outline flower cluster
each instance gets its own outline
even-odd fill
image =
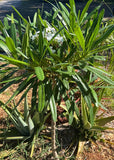
[[[56,30],[52,27],[49,25],[48,26],[42,33],[45,38],[49,41],[53,38],[56,33]],[[61,37],[59,33],[54,39],[54,41],[55,41],[60,44],[62,44],[64,39],[63,39],[62,35]],[[39,32],[41,31],[38,31],[38,33],[37,31],[35,35],[32,35],[32,40],[34,40],[39,37]]]

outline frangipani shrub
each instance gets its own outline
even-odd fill
[[[63,27],[64,27],[60,34],[64,36],[64,45],[66,42],[67,49],[65,53],[65,57],[62,62],[65,63],[66,61],[69,65],[69,71],[73,72],[72,75],[72,79],[69,82],[69,86],[71,86],[69,90],[69,95],[64,98],[66,105],[66,109],[63,104],[62,108],[65,108],[69,116],[69,121],[71,125],[73,123],[77,129],[79,126],[83,133],[85,133],[83,129],[88,130],[100,130],[107,129],[103,125],[110,121],[114,119],[114,116],[110,117],[96,120],[96,115],[100,108],[105,109],[100,102],[101,99],[97,91],[98,89],[114,87],[114,81],[111,80],[113,75],[103,70],[103,62],[106,61],[106,55],[103,55],[104,52],[110,52],[114,47],[113,35],[114,31],[114,23],[108,23],[104,22],[104,9],[99,12],[101,5],[95,8],[91,13],[87,13],[88,8],[92,1],[93,0],[89,0],[81,13],[80,10],[77,13],[75,6],[75,2],[72,0],[70,0],[66,8],[60,1],[57,7],[53,5],[53,9],[54,13],[52,16],[52,23],[54,27],[58,30]],[[80,104],[81,108],[77,107],[79,102],[76,99],[76,103],[74,103],[75,99],[75,95],[78,90],[80,94]],[[99,124],[98,121],[103,121]],[[48,17],[52,15],[47,14]],[[74,122],[73,122],[73,117],[74,115]],[[97,124],[102,125],[102,127]],[[73,74],[75,72],[74,76]],[[112,57],[113,59],[113,54]]]
[[[74,0],[69,0],[69,5],[68,3],[69,11],[60,1],[59,3],[60,7],[53,6],[54,8],[54,13],[52,16],[52,23],[49,23],[48,20],[42,19],[39,10],[34,15],[33,21],[24,19],[20,13],[13,7],[16,12],[20,16],[20,20],[14,19],[13,14],[4,19],[4,23],[0,22],[0,29],[1,33],[0,40],[0,49],[6,53],[4,54],[0,54],[1,60],[7,67],[8,72],[7,73],[4,65],[0,66],[2,74],[4,71],[6,74],[1,80],[0,84],[4,84],[0,89],[0,93],[2,93],[8,88],[14,84],[18,84],[17,90],[13,94],[5,104],[3,108],[5,108],[18,94],[22,93],[20,100],[16,103],[15,109],[19,105],[22,100],[26,98],[29,91],[32,90],[31,106],[30,109],[29,114],[34,125],[34,141],[44,126],[46,120],[51,113],[52,117],[53,124],[55,124],[57,120],[57,106],[59,105],[66,110],[68,117],[69,124],[75,126],[76,129],[80,126],[82,132],[88,131],[89,136],[89,131],[99,129],[106,129],[97,125],[104,124],[100,121],[110,122],[114,117],[109,117],[106,119],[101,120],[101,119],[96,120],[96,115],[97,111],[101,105],[97,95],[96,88],[101,88],[94,83],[98,77],[105,82],[105,87],[108,85],[113,86],[114,82],[111,78],[111,74],[100,68],[100,64],[96,63],[96,60],[102,61],[105,60],[103,55],[98,54],[103,51],[114,48],[114,43],[112,42],[106,45],[102,45],[102,44],[114,30],[114,25],[105,26],[101,30],[101,25],[104,14],[104,10],[99,11],[100,5],[89,14],[87,12],[89,6],[92,0],[89,0],[82,12],[76,12],[75,4]],[[74,98],[77,93],[80,93],[78,101]],[[20,75],[15,76],[14,73],[18,72],[23,71]],[[11,67],[7,64],[13,64],[15,67]],[[32,147],[31,156],[32,157],[34,147]],[[61,105],[61,101],[64,101],[65,105]]]

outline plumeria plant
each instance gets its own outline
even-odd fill
[[[112,23],[105,22],[104,17],[104,10],[98,11],[101,7],[102,3],[97,7],[89,14],[87,12],[89,6],[92,2],[92,0],[89,0],[86,5],[82,12],[76,12],[75,1],[70,0],[69,3],[71,5],[64,6],[60,1],[57,7],[53,5],[53,9],[54,13],[52,17],[52,24],[58,31],[61,27],[65,28],[61,31],[61,35],[64,35],[64,37],[67,48],[65,61],[70,65],[71,73],[74,69],[75,75],[72,74],[72,79],[69,83],[70,88],[68,92],[67,98],[65,97],[66,110],[68,114],[69,118],[69,123],[76,127],[76,131],[79,126],[80,129],[79,135],[84,136],[84,130],[88,133],[88,137],[99,130],[107,129],[107,127],[104,127],[105,124],[114,119],[114,116],[109,117],[105,118],[97,118],[97,113],[101,107],[102,108],[105,109],[100,102],[101,99],[99,95],[97,90],[105,88],[114,88],[114,81],[110,79],[114,76],[107,72],[103,68],[103,62],[105,62],[108,55],[103,55],[105,51],[107,53],[114,48],[113,34],[114,32],[114,24]],[[80,91],[80,95],[76,101],[75,97],[76,93],[78,94]],[[47,14],[48,17],[52,15]],[[83,131],[83,135],[80,134]],[[113,53],[112,58],[113,60]],[[65,108],[64,106],[61,107]],[[112,20],[113,22],[113,17]]]
[[[70,125],[74,126],[77,129],[81,128],[81,132],[89,134],[91,131],[101,129],[107,129],[104,127],[100,127],[101,123],[102,125],[114,119],[114,116],[108,118],[96,119],[96,114],[98,110],[102,106],[97,95],[96,89],[101,87],[114,86],[114,81],[110,79],[112,75],[101,68],[101,62],[105,60],[105,57],[98,53],[114,48],[114,43],[112,42],[103,45],[103,43],[114,30],[114,26],[113,24],[105,26],[102,29],[101,26],[104,14],[104,9],[99,12],[100,6],[96,7],[89,15],[87,12],[88,8],[92,1],[92,0],[88,1],[83,11],[76,12],[75,4],[74,0],[69,0],[68,9],[59,1],[58,7],[53,5],[54,14],[52,16],[52,22],[49,23],[47,19],[42,19],[39,10],[34,15],[33,22],[31,22],[30,17],[28,21],[13,7],[19,16],[19,20],[14,19],[13,14],[5,18],[3,24],[0,20],[0,29],[1,33],[0,38],[0,45],[1,51],[6,53],[0,55],[2,64],[0,65],[1,73],[5,73],[5,75],[1,80],[2,87],[0,89],[0,93],[2,93],[8,88],[14,84],[19,84],[16,90],[6,103],[1,102],[3,110],[6,110],[9,103],[17,96],[22,93],[20,100],[16,103],[14,108],[16,109],[23,99],[25,99],[25,107],[27,104],[26,99],[29,91],[32,90],[31,107],[26,107],[25,114],[26,116],[29,110],[28,117],[33,127],[31,132],[33,133],[28,135],[33,137],[33,143],[36,138],[45,125],[45,122],[51,113],[52,119],[52,123],[53,133],[55,133],[55,129],[57,118],[57,106],[61,106],[65,110]],[[57,158],[56,148],[54,140],[56,139],[53,135],[52,140],[54,157]],[[94,84],[98,78],[105,82],[104,86]],[[12,116],[13,112],[13,108],[6,112]],[[32,157],[34,147],[34,143],[32,144],[31,157]],[[16,116],[16,122],[19,123],[20,116]],[[29,128],[30,124],[25,120]],[[75,98],[77,94],[79,98]],[[95,62],[100,61],[100,64]],[[20,71],[20,74],[15,74]],[[23,121],[26,118],[22,117]],[[9,65],[11,63],[13,67]]]

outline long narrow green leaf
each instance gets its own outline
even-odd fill
[[[61,8],[65,13],[67,16],[68,18],[69,16],[69,12],[65,6],[66,5],[63,5],[60,1],[59,4]]]
[[[34,132],[34,124],[29,114],[28,121],[28,129],[29,127],[30,136],[32,136]]]
[[[51,110],[53,121],[56,122],[57,118],[57,107],[55,101],[55,100],[53,93],[50,99],[49,105]]]
[[[21,134],[24,135],[29,136],[30,135],[28,125],[23,119],[20,114],[20,113],[17,112],[17,110],[13,110],[13,118],[15,119],[17,124],[16,123],[16,127]]]
[[[16,124],[16,121],[11,113],[12,110],[10,110],[12,109],[7,106],[6,107],[2,101],[0,101],[0,105],[4,111],[8,114],[15,124]]]
[[[43,81],[45,78],[44,73],[41,67],[40,68],[39,66],[34,68],[35,70],[35,74],[36,72],[37,78],[41,81]]]
[[[89,87],[88,87],[87,83],[84,83],[81,77],[77,76],[79,75],[75,73],[75,77],[74,75],[72,76],[73,78],[79,86],[79,87],[82,91],[82,94],[84,92],[88,92]]]
[[[0,36],[0,40],[5,41],[5,39],[1,34]]]
[[[2,78],[2,82],[1,80],[0,84],[10,83],[8,82],[14,81],[12,82],[16,81],[15,82],[20,80],[24,77],[22,76],[18,77],[17,77],[4,80]]]
[[[6,113],[8,114],[12,121],[14,125],[17,129],[22,135],[27,135],[28,137],[29,133],[29,129],[27,123],[26,124],[20,115],[17,111],[10,108],[0,101],[0,104],[3,104],[1,106]]]
[[[87,124],[88,127],[89,123],[92,125],[93,125],[93,120],[94,122],[93,116],[94,118],[93,111],[92,102],[95,103],[97,102],[92,100],[94,100],[94,96],[93,96],[89,87],[87,83],[86,82],[82,82],[84,81],[80,78],[82,77],[79,77],[77,74],[76,76],[72,76],[73,78],[76,82],[81,92],[81,94],[82,94],[88,108],[88,114],[90,122],[88,123]]]
[[[10,37],[6,37],[6,44],[8,47],[12,55],[16,60],[17,58],[17,53],[13,39]]]
[[[37,21],[37,12],[34,13],[33,21],[33,25],[35,28]]]
[[[114,43],[110,43],[112,44],[102,45],[104,46],[97,46],[99,47],[95,48],[94,49],[89,51],[87,55],[87,57],[89,57],[94,54],[97,53],[102,52],[108,50],[112,48],[114,48]]]
[[[61,58],[56,54],[50,53],[50,55],[55,61],[59,61],[61,64]]]
[[[32,112],[34,112],[34,110],[37,110],[37,92],[38,84],[35,80],[35,83],[33,87],[32,94],[31,107]]]
[[[4,43],[1,39],[0,42],[0,48],[2,48],[4,53],[5,50],[5,53],[10,54],[10,52],[6,44],[7,43]]]
[[[69,113],[69,124],[71,125],[73,121],[74,117],[74,103],[76,102],[72,102],[70,107],[68,111]]]
[[[95,41],[94,42],[92,46],[95,48],[96,46],[105,40],[107,39],[105,38],[109,38],[108,37],[114,30],[114,25],[110,26],[109,27],[105,32],[105,33],[101,35],[103,36],[101,36]]]
[[[60,10],[61,16],[59,14],[56,15],[59,17],[60,20],[63,20],[64,22],[62,22],[64,25],[66,25],[70,27],[69,25],[70,25],[70,22],[69,22],[69,13],[68,10],[66,8],[61,2],[59,2],[60,5],[61,6],[62,10]],[[61,17],[62,16],[62,17]]]
[[[99,104],[97,95],[93,88],[90,88],[92,93],[93,97],[94,98],[96,107],[99,107]]]
[[[66,71],[56,70],[57,73],[62,73],[60,74],[71,76],[76,74],[74,72],[70,72]]]
[[[71,105],[70,100],[69,101],[68,96],[67,96],[64,98],[67,110],[69,110]],[[66,100],[66,98],[67,98],[67,99]]]
[[[68,80],[64,79],[63,78],[62,82],[65,88],[69,90],[70,88]]]
[[[95,121],[98,126],[103,126],[108,123],[114,120],[114,116],[111,116],[107,117],[98,119]]]
[[[31,136],[33,134],[34,130],[34,125],[29,113],[29,106],[28,105],[27,94],[25,98],[24,109],[24,121],[28,124],[30,135]]]
[[[17,53],[24,57],[24,58],[29,59],[24,53],[23,55],[23,51],[22,53],[17,47],[16,49]]]
[[[83,98],[83,96],[81,96],[81,113],[84,126],[85,129],[90,129],[91,127],[91,125],[89,121],[88,122],[88,117],[87,108],[85,102]]]
[[[21,18],[27,25],[28,23],[28,22],[19,12],[13,5],[12,7],[15,11]]]
[[[19,86],[17,89],[9,99],[5,104],[6,105],[17,95],[21,92],[30,84],[32,80],[31,79],[33,75],[32,73],[31,75],[26,78]]]
[[[96,15],[96,11],[97,13],[101,7],[101,4],[98,6],[93,10],[89,13],[89,15],[84,18],[83,22],[89,20],[94,17],[95,13]]]
[[[112,76],[110,74],[105,71],[101,70],[102,69],[95,68],[91,66],[86,66],[87,69],[95,74],[104,81],[108,83],[109,84],[114,85],[114,81],[113,81],[107,76]]]
[[[38,111],[41,112],[42,112],[45,106],[45,87],[43,83],[40,83],[38,87]]]
[[[75,29],[75,31],[74,31],[77,38],[79,42],[81,47],[82,47],[83,51],[85,50],[85,40],[82,32],[80,27],[76,22],[75,26],[76,24]]]
[[[26,123],[29,115],[29,110],[27,98],[27,94],[25,97],[24,108],[24,120]]]
[[[16,28],[14,21],[14,17],[12,12],[11,17],[11,36],[13,40],[16,47],[17,47],[17,41]]]
[[[5,84],[1,89],[0,87],[0,95],[2,93],[8,88],[12,85],[16,83],[16,82],[17,81],[13,80],[7,83],[6,82],[6,86]]]
[[[1,19],[0,21],[0,30],[2,33],[4,37],[10,36],[9,35],[7,31],[4,27],[4,24],[3,26]]]
[[[39,17],[39,19],[41,23],[43,26],[43,27],[47,27],[46,21],[42,19],[40,14],[38,15]]]
[[[27,24],[26,29],[26,31],[22,39],[22,52],[27,56],[28,56],[28,52],[29,44],[29,36],[30,28],[30,24]]]
[[[74,17],[76,21],[77,15],[76,10],[75,1],[73,0],[69,0],[70,6],[70,11],[72,14],[72,19]],[[78,20],[78,19],[77,18],[77,20]]]
[[[20,103],[21,103],[24,98],[26,98],[26,96],[30,90],[33,86],[33,84],[30,84],[23,94],[22,95],[17,104],[16,107],[18,107]],[[31,81],[31,83],[32,83],[32,82]]]
[[[89,45],[88,45],[90,41],[90,37],[91,37],[95,28],[98,23],[98,13],[97,11],[94,15],[92,23],[92,25],[88,26],[89,28],[88,33],[85,40],[85,44],[87,47],[87,44],[89,48]],[[90,24],[90,23],[89,22],[89,24]]]
[[[105,127],[104,125],[104,127],[100,126],[96,126],[98,125],[91,127],[91,130],[95,130],[96,132],[96,130],[100,131],[109,130],[114,130],[114,128]]]
[[[80,20],[80,24],[82,22],[89,7],[93,0],[89,0],[86,4],[86,5],[83,10],[82,12],[79,20]]]
[[[39,59],[42,57],[44,46],[44,41],[42,31],[42,27],[40,26],[39,41],[39,47],[38,45],[39,49],[39,53],[40,51],[39,56],[40,56]]]
[[[0,57],[4,59],[9,61],[10,63],[20,67],[24,66],[22,67],[26,66],[30,66],[30,64],[19,60],[17,60],[13,58],[9,57],[5,55],[0,54]]]
[[[17,29],[18,29],[19,38],[22,43],[22,25],[20,17],[19,20],[16,22],[18,27]]]
[[[104,14],[104,10],[102,10],[99,15],[97,19],[97,22],[95,27],[93,31],[92,29],[92,33],[90,39],[89,37],[89,41],[87,45],[90,49],[92,44],[93,44],[94,40],[96,37],[99,31],[100,25],[101,27],[101,22],[103,18]]]

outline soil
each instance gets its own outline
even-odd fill
[[[101,137],[100,138],[100,139],[95,142],[91,141],[90,143],[89,141],[85,143],[83,148],[79,155],[78,156],[77,160],[114,160],[114,130],[108,130],[104,132],[103,132]],[[66,121],[63,121],[62,124],[57,125],[58,140],[61,145],[61,151],[59,154],[63,157],[68,156],[64,154],[66,153],[65,152],[71,142],[71,137],[73,137],[75,133],[69,126],[67,122],[66,124]],[[14,84],[14,85],[5,91],[4,93],[0,94],[0,100],[1,100],[5,103],[17,88],[17,85]],[[7,115],[0,106],[0,129],[4,129],[7,128]],[[105,113],[105,117],[110,116],[114,113],[110,106],[111,104],[109,100],[106,102],[104,98],[102,101],[102,102],[108,110]],[[23,102],[19,105],[18,109],[22,112],[23,112],[23,106],[24,102]],[[111,128],[114,128],[114,121],[111,121],[107,126]],[[2,153],[3,149],[1,146],[3,145],[3,141],[0,141],[0,153]],[[31,93],[31,91],[28,95],[29,104],[30,106]],[[16,102],[20,99],[21,95],[17,95],[19,96],[15,98],[15,102]],[[36,158],[38,153],[39,154],[38,150],[37,152],[34,153],[34,158],[36,155]],[[73,159],[68,155],[69,158],[64,158],[65,160],[69,159]],[[100,114],[104,111],[100,110],[99,113]],[[43,160],[43,158],[37,158],[39,160]],[[7,157],[3,159],[10,160]],[[21,155],[22,154],[18,155],[21,156]],[[45,158],[47,159],[49,158]],[[50,157],[49,159],[50,160]]]

